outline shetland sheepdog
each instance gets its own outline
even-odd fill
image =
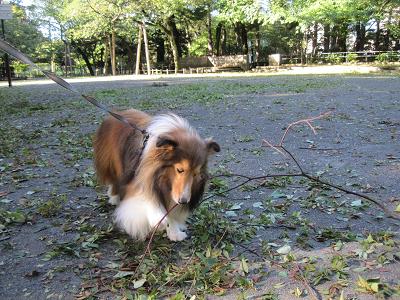
[[[165,114],[152,117],[141,111],[130,109],[119,113],[132,123],[148,132],[149,136],[148,142],[142,151],[143,136],[140,132],[113,118],[109,117],[102,123],[96,134],[94,142],[94,158],[98,179],[103,184],[108,185],[109,202],[117,207],[114,213],[114,218],[117,225],[135,239],[144,240],[151,230],[163,217],[169,209],[177,203],[179,204],[163,221],[159,226],[158,230],[166,230],[168,238],[173,241],[180,241],[186,238],[186,221],[190,213],[198,204],[203,194],[208,177],[207,168],[207,162],[210,155],[220,151],[220,146],[211,139],[202,139],[193,127],[189,125],[188,121],[174,114]]]

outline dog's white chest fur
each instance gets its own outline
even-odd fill
[[[166,210],[161,205],[152,199],[148,199],[145,194],[139,194],[132,197],[129,197],[120,202],[114,213],[115,221],[118,226],[135,239],[144,240],[166,214]],[[179,241],[184,240],[187,236],[185,223],[188,216],[188,213],[182,211],[178,208],[175,208],[161,223],[157,229],[161,231],[166,229],[168,238],[172,241]]]

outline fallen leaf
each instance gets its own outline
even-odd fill
[[[113,278],[117,278],[117,279],[126,277],[127,276],[132,275],[136,272],[130,271],[120,271],[114,275]]]
[[[143,277],[142,279],[134,281],[134,289],[137,289],[143,286],[146,281],[145,277],[144,279]]]
[[[351,206],[356,207],[358,207],[362,206],[362,201],[360,200],[356,200],[351,202]]]
[[[277,253],[282,255],[286,255],[287,254],[291,251],[291,247],[288,245],[284,245],[286,246],[283,246],[278,249],[277,248]]]
[[[254,202],[252,206],[255,208],[258,208],[263,209],[264,208],[262,202],[255,202],[255,204]]]

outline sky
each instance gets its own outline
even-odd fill
[[[40,1],[30,0],[22,0],[21,3],[22,5],[27,6],[28,6],[35,3],[36,1],[36,3]]]

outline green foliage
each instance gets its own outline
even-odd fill
[[[18,211],[9,211],[1,209],[0,210],[0,225],[16,223],[25,223],[26,219],[26,217],[22,212]]]
[[[358,55],[355,53],[349,53],[346,58],[347,60],[347,62],[352,63],[356,63],[358,60]]]
[[[12,5],[13,14],[13,18],[10,20],[5,20],[5,32],[6,40],[15,46],[21,51],[29,56],[34,56],[37,45],[45,41],[46,40],[41,32],[38,27],[40,26],[39,20],[34,20],[28,17],[27,11],[23,7],[16,5]]]
[[[356,34],[356,26],[365,26],[375,20],[382,20],[383,27],[390,30],[389,41],[394,42],[399,36],[399,15],[394,13],[400,5],[399,1],[385,1],[361,0],[356,2],[348,0],[297,0],[293,1],[283,0],[260,1],[252,0],[238,0],[234,1],[222,0],[167,0],[133,1],[121,0],[110,1],[78,0],[42,0],[43,5],[32,5],[26,8],[14,4],[14,19],[6,22],[7,38],[21,50],[34,58],[34,60],[50,64],[47,68],[61,72],[61,67],[65,62],[65,43],[71,48],[71,60],[76,67],[108,72],[111,62],[112,44],[116,51],[116,67],[125,71],[134,69],[136,48],[138,40],[138,23],[145,22],[150,46],[150,57],[152,66],[163,68],[172,66],[179,67],[179,58],[187,55],[201,56],[216,52],[226,54],[245,54],[249,50],[258,52],[260,62],[267,62],[267,55],[273,53],[288,54],[297,60],[304,55],[312,37],[314,28],[321,34],[326,27],[328,40],[331,36],[336,42],[330,42],[328,51],[348,51],[345,41],[350,33]],[[15,72],[19,75],[37,76],[38,74],[28,72],[21,65],[15,64]],[[377,57],[378,62],[398,61],[398,55],[389,53],[389,57]],[[341,63],[340,59],[332,56],[327,58],[330,63]],[[351,63],[356,62],[356,58],[350,53],[346,60]],[[43,37],[43,28],[47,29],[52,38]],[[366,39],[371,39],[374,32],[367,32]],[[323,50],[320,40],[315,51]]]
[[[243,24],[266,23],[267,21],[267,15],[263,11],[258,1],[250,0],[239,0],[233,1],[225,0],[216,1],[216,6],[219,12],[218,17],[219,20],[230,24],[245,23]]]
[[[67,201],[66,200],[67,198],[65,194],[59,195],[53,194],[52,198],[39,204],[37,208],[38,213],[42,216],[47,218],[56,216],[60,211],[62,207],[62,204]]]
[[[188,49],[189,51],[189,55],[194,56],[202,56],[207,55],[207,50],[208,52],[207,45],[207,34],[204,30],[202,33],[202,34],[197,37],[190,45]]]
[[[362,277],[360,275],[357,281],[358,290],[365,293],[372,294],[373,294],[380,298],[386,298],[391,297],[395,295],[399,295],[399,292],[394,289],[390,287],[385,283],[381,282],[380,278],[379,277],[375,278],[365,279]]]
[[[339,64],[343,62],[343,59],[339,54],[331,53],[326,57],[326,61],[333,64]]]
[[[16,60],[17,61],[12,61],[11,66],[14,70],[14,71],[17,75],[21,74],[29,69],[29,65],[28,65]]]
[[[376,56],[376,61],[380,62],[381,63],[385,63],[389,62],[389,55],[386,53],[381,53]]]
[[[394,62],[399,61],[400,57],[400,55],[396,52],[389,52],[387,53],[381,53],[376,56],[375,60],[380,63],[385,63],[383,64],[390,62]]]

